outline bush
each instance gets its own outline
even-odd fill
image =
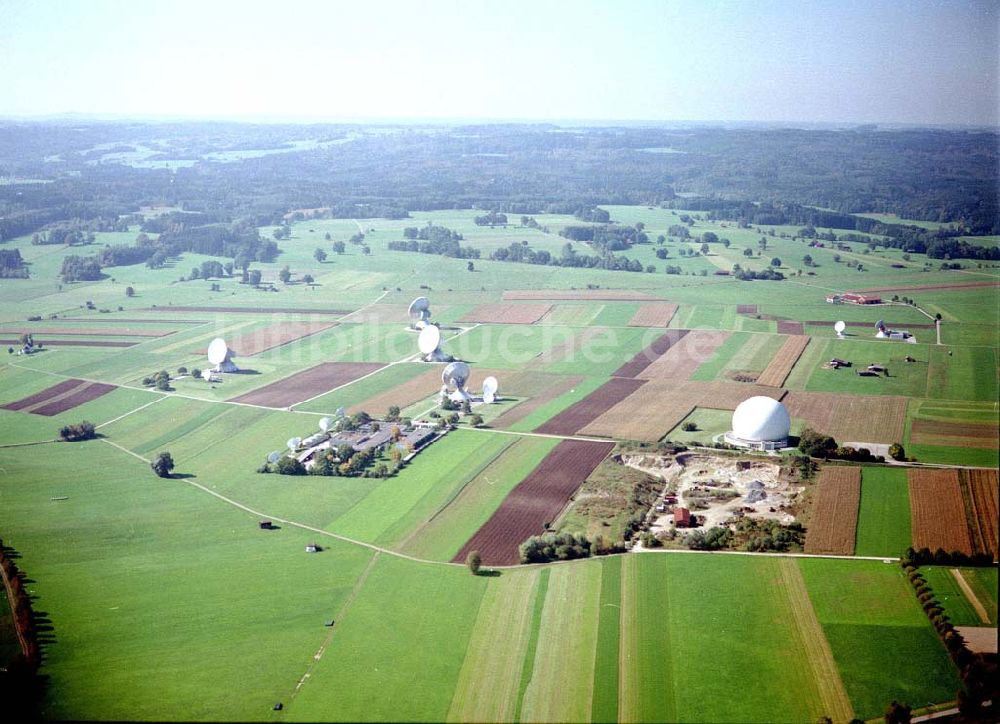
[[[521,563],[537,563],[555,560],[566,560],[589,557],[591,553],[591,545],[584,535],[575,535],[571,533],[554,533],[550,532],[539,536],[533,536],[529,538],[518,547]]]
[[[484,423],[483,419],[479,414],[474,414],[470,416],[468,421],[471,426],[476,427],[481,427]]]
[[[162,478],[166,478],[170,476],[170,472],[174,469],[174,462],[171,455],[167,450],[159,453],[156,459],[151,463],[151,467],[157,476]]]
[[[472,575],[479,575],[481,569],[482,561],[481,554],[477,551],[470,551],[466,559],[466,564]]]
[[[95,426],[87,420],[76,424],[67,425],[59,429],[59,436],[65,441],[78,441],[92,439],[96,437]]]
[[[690,422],[685,422],[682,426],[682,431],[690,432],[697,431],[698,427],[696,423],[692,421],[688,421]]]
[[[276,470],[278,474],[287,475],[305,475],[307,471],[304,465],[297,458],[286,456],[282,456],[276,464]]]

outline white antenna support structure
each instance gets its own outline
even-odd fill
[[[442,397],[447,397],[455,402],[471,401],[471,397],[466,388],[471,372],[469,365],[463,362],[457,361],[448,364],[442,372]]]
[[[495,400],[499,385],[497,378],[493,376],[488,376],[483,382],[483,402],[487,404],[492,404]]]

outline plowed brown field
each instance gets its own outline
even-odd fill
[[[805,552],[817,554],[853,555],[861,492],[861,469],[857,467],[836,467],[826,466],[820,472],[815,506],[805,542]]]
[[[610,301],[656,301],[660,298],[653,295],[626,290],[600,289],[596,290],[511,290],[503,292],[502,298],[506,301],[517,300],[587,300]]]
[[[718,349],[729,336],[728,332],[693,330],[653,361],[635,376],[644,379],[658,379],[687,380],[694,371],[704,362],[713,356]]]
[[[535,432],[558,435],[573,435],[603,414],[610,408],[629,396],[646,383],[644,381],[626,378],[612,378],[595,391],[538,427]]]
[[[804,332],[804,326],[801,322],[789,320],[777,320],[777,334],[802,335]]]
[[[611,376],[634,378],[646,369],[652,362],[660,357],[687,335],[689,330],[679,329],[668,331],[659,337],[614,372]]]
[[[115,385],[100,383],[87,383],[66,395],[30,410],[30,413],[45,416],[52,416],[67,411],[105,395],[116,389]]]
[[[234,398],[230,401],[269,407],[283,408],[312,398],[371,373],[383,367],[383,363],[360,363],[338,362],[320,364],[261,388]]]
[[[962,470],[961,475],[965,484],[972,516],[972,537],[975,542],[976,552],[991,554],[995,561],[998,557],[998,470]]]
[[[580,376],[561,376],[540,374],[533,377],[539,382],[544,383],[544,388],[533,394],[526,400],[501,415],[492,421],[491,426],[501,429],[507,429],[544,405],[569,391],[585,379]],[[516,394],[512,392],[508,394]]]
[[[229,348],[239,356],[252,356],[267,350],[281,346],[337,326],[337,322],[310,322],[289,321],[275,323],[248,333],[236,335],[228,343]]]
[[[543,317],[552,307],[548,304],[481,304],[468,312],[458,321],[465,322],[495,324],[533,324]]]
[[[887,443],[902,442],[907,402],[906,398],[895,396],[866,396],[832,393],[790,391],[783,400],[791,416],[804,420],[813,429],[834,437],[837,441],[859,441],[877,443]]]
[[[959,551],[971,556],[973,552],[958,474],[956,470],[909,469],[908,476],[912,526],[913,547],[919,549],[927,546],[932,552],[940,548],[948,552]]]
[[[750,396],[761,395],[779,399],[785,394],[785,390],[755,385],[717,381],[712,383],[667,379],[658,379],[647,382],[641,389],[626,397],[580,430],[580,434],[650,442],[659,440],[684,419],[696,406],[717,409],[733,409]]]
[[[67,379],[27,397],[3,405],[2,408],[7,410],[18,411],[26,409],[33,406],[42,404],[58,396],[63,395],[85,384],[85,380],[75,379]]]
[[[676,312],[677,308],[676,304],[661,302],[663,303],[655,303],[641,304],[639,308],[628,323],[628,326],[647,327],[667,327]]]
[[[737,304],[737,314],[748,314],[752,315],[758,313],[758,306],[754,304]]]
[[[953,446],[986,449],[997,448],[1000,444],[1000,434],[995,424],[977,423],[964,423],[934,420],[917,419],[912,422],[910,444],[921,444]]]
[[[518,546],[529,537],[543,533],[545,524],[554,520],[572,495],[614,447],[613,443],[606,443],[566,440],[557,445],[528,476],[515,487],[487,522],[467,541],[452,561],[463,562],[470,551],[479,551],[485,565],[513,565],[519,563]]]
[[[781,387],[794,366],[810,341],[810,336],[791,336],[785,342],[782,347],[775,355],[757,379],[757,384],[775,387]]]

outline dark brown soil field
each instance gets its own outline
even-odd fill
[[[543,317],[552,307],[548,304],[483,304],[476,307],[464,315],[459,321],[466,322],[493,324],[533,324]]]
[[[820,472],[815,506],[807,533],[804,550],[811,554],[853,555],[861,492],[861,469],[857,467],[838,467],[826,466]]]
[[[275,323],[248,333],[236,335],[227,345],[239,356],[252,356],[271,349],[290,343],[336,326],[337,322],[306,322],[289,321]]]
[[[909,469],[908,474],[912,527],[912,542],[915,549],[926,547],[933,552],[940,548],[948,552],[959,551],[971,556],[973,551],[963,497],[957,470]]]
[[[162,307],[153,307],[147,311],[190,312],[235,313],[262,314],[290,314],[313,315],[343,315],[348,314],[350,310],[279,307],[234,307],[200,306],[176,306],[170,305]]]
[[[803,335],[804,333],[803,323],[789,320],[777,320],[777,334]]]
[[[312,398],[382,368],[384,363],[374,363],[335,362],[337,363],[323,363],[258,389],[231,399],[230,401],[276,408],[284,408]]]
[[[515,406],[492,421],[491,426],[500,429],[506,429],[527,416],[544,405],[572,389],[585,378],[578,376],[561,376],[538,374],[535,379],[545,384],[544,389]]]
[[[137,345],[140,342],[120,341],[92,340],[82,339],[71,340],[49,339],[38,340],[45,346],[76,346],[118,348],[126,348]],[[15,339],[0,339],[0,345],[16,346],[19,345],[19,341]],[[108,336],[115,336],[109,332]]]
[[[678,329],[669,331],[659,337],[652,343],[615,371],[612,376],[614,377],[633,378],[645,370],[652,362],[660,357],[681,340],[687,334],[689,330]]]
[[[605,301],[660,301],[655,295],[625,290],[598,289],[596,290],[515,290],[505,291],[502,298],[506,301],[515,300],[582,300]]]
[[[790,391],[782,400],[791,416],[801,418],[810,427],[833,437],[839,442],[847,441],[881,443],[901,442],[903,438],[907,399],[899,396],[865,396],[833,393]]]
[[[98,398],[116,389],[115,385],[103,383],[85,383],[85,385],[78,388],[66,396],[30,410],[30,413],[45,416],[52,416],[69,410]]]
[[[971,528],[977,552],[990,553],[995,561],[998,557],[998,496],[1000,492],[998,488],[998,470],[960,470],[960,475],[969,506],[966,510],[972,514]]]
[[[792,369],[810,341],[810,336],[790,336],[757,378],[758,384],[781,388]]]
[[[93,328],[64,328],[55,327],[51,328],[31,328],[15,332],[18,334],[27,333],[34,335],[79,336],[100,336],[105,337],[109,336],[124,337],[147,337],[151,338],[162,337],[174,334],[177,330],[131,330],[127,328],[119,328],[114,330]],[[4,333],[11,333],[15,330],[4,330]],[[41,342],[45,343],[47,339],[41,338]]]
[[[637,311],[628,323],[628,326],[647,327],[667,327],[675,314],[677,309],[677,304],[663,302],[655,303],[641,304]]]
[[[586,397],[555,416],[537,428],[535,432],[558,435],[572,435],[596,419],[613,406],[640,388],[646,381],[626,378],[613,378]]]
[[[729,332],[705,330],[692,330],[663,354],[653,361],[643,370],[636,375],[643,379],[664,379],[687,380],[701,364],[710,359],[729,336]]]
[[[209,320],[200,320],[191,318],[185,319],[168,319],[155,317],[135,318],[121,318],[113,316],[102,316],[100,317],[89,317],[81,318],[61,317],[61,321],[97,323],[112,323],[116,324],[125,323],[175,324],[182,325],[208,324]]]
[[[83,380],[75,379],[67,379],[28,397],[3,405],[3,409],[18,411],[32,406],[41,404],[55,397],[66,393],[87,383]]]
[[[485,565],[515,565],[519,563],[518,546],[529,537],[544,533],[544,524],[553,521],[579,487],[614,447],[613,443],[567,440],[558,444],[534,470],[512,490],[492,516],[467,542],[455,557],[453,562],[463,562],[470,551],[479,551]]]
[[[984,438],[996,441],[999,433],[996,424],[986,423],[967,423],[933,420],[917,419],[913,421],[911,429],[913,433],[921,433],[929,435],[939,435],[959,437]]]
[[[967,289],[987,287],[995,287],[1000,286],[1000,283],[991,281],[972,282],[951,284],[914,285],[862,290],[862,293],[874,293],[904,291],[915,291],[945,289]]]
[[[737,314],[758,314],[758,306],[754,304],[737,304]]]

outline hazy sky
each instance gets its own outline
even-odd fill
[[[276,117],[330,120],[358,118],[604,119],[948,123],[998,125],[998,6],[995,0],[916,1],[912,0],[680,0],[499,0],[493,1],[267,0],[0,0],[0,115],[76,113],[218,117]]]

